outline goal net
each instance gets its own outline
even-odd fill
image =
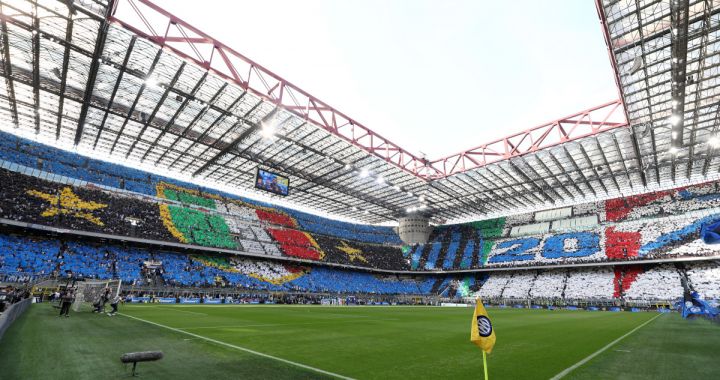
[[[77,289],[75,295],[75,300],[72,306],[72,309],[77,312],[83,303],[88,303],[93,304],[101,300],[101,298],[105,293],[105,288],[109,289],[109,300],[120,294],[121,280],[86,280],[83,282],[77,282]]]

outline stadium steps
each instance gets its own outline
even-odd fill
[[[471,263],[471,267],[474,268],[480,267],[480,263],[482,252],[483,246],[483,239],[481,239],[479,230],[473,234],[474,243],[474,247],[475,252],[473,254]]]
[[[463,254],[464,253],[469,240],[473,235],[468,232],[467,228],[461,228],[460,232],[461,234],[461,238],[456,255],[452,264],[452,268],[460,268],[461,262],[462,262]]]
[[[442,238],[440,252],[435,263],[435,268],[442,268],[444,262],[449,250],[449,246],[451,242],[452,233],[451,228],[448,228]]]
[[[435,282],[431,288],[430,293],[431,294],[438,294],[441,286],[445,280],[446,279],[440,278],[439,278],[435,280]]]
[[[567,287],[567,284],[569,276],[569,271],[565,270],[563,270],[565,274],[565,277],[563,281],[563,287],[561,292],[561,296],[564,300],[565,296],[565,291]]]

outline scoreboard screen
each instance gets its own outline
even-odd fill
[[[259,189],[280,195],[285,196],[289,195],[289,178],[280,175],[263,169],[258,168],[255,181],[255,187]]]

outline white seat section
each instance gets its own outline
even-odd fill
[[[246,252],[257,254],[265,254],[265,252],[262,246],[259,242],[252,240],[240,240],[240,242],[243,248]]]
[[[693,288],[698,292],[700,296],[706,299],[720,299],[720,265],[713,263],[709,263],[705,264],[699,264],[688,269],[686,271],[688,279]]]
[[[680,275],[675,268],[669,265],[663,265],[649,270],[638,275],[629,288],[624,293],[625,299],[632,300],[665,300],[670,301],[682,298],[683,292],[680,279]]]
[[[248,225],[244,225],[242,229],[240,229],[240,234],[243,239],[253,240],[257,240],[257,238],[254,233],[252,229]]]
[[[502,294],[502,297],[507,298],[528,298],[529,291],[533,285],[536,272],[534,271],[524,271],[522,272],[516,272],[508,281]]]
[[[530,291],[530,297],[535,298],[561,298],[567,275],[564,270],[551,270],[549,271],[541,272],[536,278]]]
[[[613,297],[614,291],[614,274],[613,270],[605,268],[597,268],[595,269],[572,271],[570,272],[566,282],[565,293],[565,298],[570,299],[609,299]]]
[[[266,253],[266,254],[274,256],[282,256],[282,254],[278,248],[275,243],[269,242],[265,242],[267,243],[261,243]]]
[[[226,223],[231,233],[238,234],[242,234],[243,224],[239,223],[236,217],[230,215],[224,214],[223,216]]]
[[[234,203],[227,203],[226,205],[228,213],[238,216],[244,220],[255,222],[259,222],[259,218],[257,216],[254,209],[240,206]]]
[[[258,240],[261,241],[268,242],[272,241],[272,240],[264,228],[256,226],[250,226]]]
[[[501,297],[503,290],[511,277],[511,274],[503,273],[495,274],[494,272],[483,285],[480,289],[476,294],[482,298],[496,298]]]

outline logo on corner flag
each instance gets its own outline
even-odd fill
[[[489,316],[483,305],[481,300],[477,298],[476,302],[475,309],[471,323],[470,341],[480,348],[486,353],[490,353],[495,345],[496,337],[495,331]]]
[[[490,319],[484,316],[477,316],[477,322],[478,332],[481,337],[489,337],[492,333],[493,330],[492,325]]]

